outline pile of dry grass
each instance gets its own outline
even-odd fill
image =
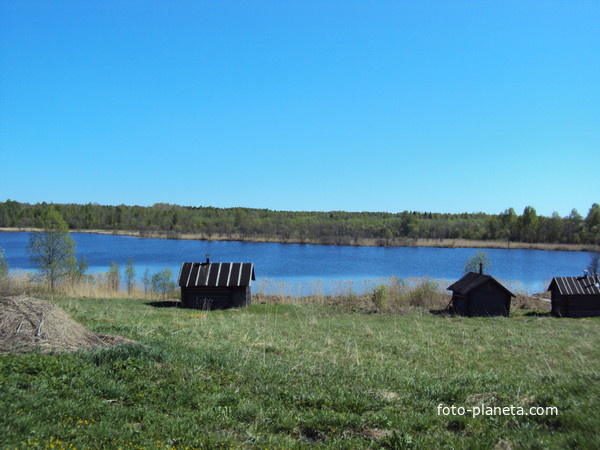
[[[132,343],[133,341],[119,336],[95,334],[89,331],[83,326],[75,321],[66,313],[51,303],[30,297],[25,296],[0,298],[0,353],[8,353],[25,352],[37,349],[44,351],[69,351],[86,348]]]

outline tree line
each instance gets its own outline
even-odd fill
[[[205,239],[229,238],[274,240],[281,242],[304,242],[338,244],[360,244],[365,240],[374,240],[382,246],[420,238],[437,239],[500,240],[510,242],[582,244],[600,245],[600,204],[594,203],[584,217],[574,208],[569,215],[562,217],[556,212],[549,217],[538,215],[534,207],[528,205],[520,215],[512,207],[498,214],[472,213],[453,214],[409,211],[395,213],[373,212],[307,212],[275,211],[266,209],[197,207],[158,203],[148,207],[123,205],[113,206],[93,204],[29,204],[9,200],[0,203],[0,227],[36,227],[45,211],[51,206],[58,211],[70,230],[121,230],[138,232],[143,236],[158,232],[174,238],[183,233],[194,233]]]

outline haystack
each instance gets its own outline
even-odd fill
[[[30,297],[22,296],[0,298],[0,353],[26,352],[35,349],[39,349],[44,352],[49,351],[71,351],[81,349],[115,345],[135,342],[119,336],[94,334],[75,321],[66,313],[51,303]]]

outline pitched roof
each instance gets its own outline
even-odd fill
[[[252,280],[255,280],[255,276],[253,263],[202,263],[184,262],[181,266],[178,283],[179,287],[229,287],[250,286]]]
[[[561,295],[596,295],[600,294],[600,276],[594,276],[566,277],[554,277],[551,282],[547,290],[552,290],[553,285],[557,287]]]
[[[481,274],[473,272],[469,272],[460,279],[448,287],[447,289],[453,291],[454,294],[459,295],[467,295],[471,291],[484,284],[489,281],[494,283],[511,296],[514,297],[516,296],[513,294],[500,283],[489,275]]]

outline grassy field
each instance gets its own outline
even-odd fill
[[[229,447],[292,448],[316,446],[339,448],[569,448],[597,448],[600,438],[600,319],[557,319],[520,310],[511,318],[463,318],[435,315],[417,308],[408,314],[366,314],[338,306],[285,304],[256,304],[247,309],[207,312],[149,305],[147,300],[68,298],[53,301],[92,331],[126,336],[142,343],[66,354],[0,355],[0,448],[30,447],[215,448]],[[438,405],[464,407],[481,405],[490,406],[557,407],[559,415],[517,416],[438,416]]]

